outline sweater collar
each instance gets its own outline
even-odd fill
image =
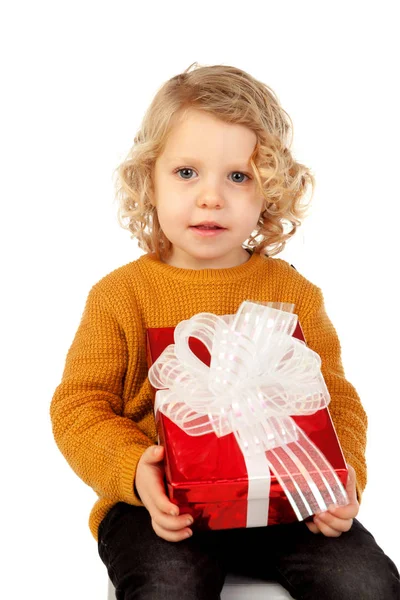
[[[265,257],[253,252],[248,261],[237,266],[228,268],[204,269],[196,270],[177,267],[161,262],[152,254],[144,254],[139,260],[145,268],[150,269],[156,274],[166,278],[184,281],[188,283],[218,283],[233,282],[250,275],[262,265]]]

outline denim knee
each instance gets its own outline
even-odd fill
[[[202,572],[195,568],[182,568],[181,562],[169,562],[168,570],[155,568],[151,575],[147,574],[140,578],[131,576],[121,579],[116,590],[116,596],[118,600],[192,600],[219,600],[224,578],[220,573]]]
[[[382,556],[380,560],[369,563],[360,564],[355,562],[344,567],[338,567],[330,572],[323,572],[315,577],[315,583],[304,598],[324,598],[324,600],[353,600],[357,599],[368,600],[400,600],[400,583],[397,568],[388,556]]]
[[[150,515],[144,507],[136,507],[119,502],[106,516],[99,529],[99,555],[107,568],[109,576],[114,585],[118,600],[206,600],[219,600],[225,573],[210,543],[205,543],[201,536],[196,536],[177,543],[167,541],[157,536],[152,528]]]

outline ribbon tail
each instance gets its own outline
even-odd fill
[[[270,469],[274,474],[290,503],[293,509],[295,514],[299,521],[303,520],[313,514],[310,506],[307,502],[300,485],[297,483],[297,478],[290,473],[288,461],[281,457],[276,450],[271,450],[266,453]],[[280,454],[285,453],[282,446]]]
[[[300,439],[294,447],[299,446],[302,456],[307,458],[309,461],[308,469],[312,471],[314,466],[316,478],[321,477],[322,483],[321,490],[325,501],[325,505],[322,510],[326,510],[328,505],[333,503],[339,505],[348,505],[349,499],[345,489],[337,474],[328,461],[325,456],[320,450],[306,435],[299,427],[298,431]]]
[[[348,498],[345,490],[335,471],[320,451],[309,439],[299,427],[298,430],[300,441],[267,451],[267,457],[271,470],[275,475],[290,503],[298,519],[302,520],[316,513],[327,510],[329,504],[344,505],[348,503]]]

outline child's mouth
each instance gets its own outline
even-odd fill
[[[190,226],[190,229],[197,232],[199,235],[206,236],[211,236],[219,234],[226,230],[224,228],[217,226],[212,226],[200,225],[198,226]]]
[[[214,229],[222,229],[222,228],[218,226],[213,226],[199,225],[197,226],[192,226],[195,227],[197,229],[209,229],[207,230]]]

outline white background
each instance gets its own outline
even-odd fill
[[[230,64],[246,70],[272,87],[294,121],[294,156],[312,168],[317,180],[312,214],[281,256],[295,265],[298,270],[323,289],[328,312],[340,336],[346,375],[358,390],[369,417],[368,453],[369,477],[359,517],[394,561],[400,566],[398,500],[398,381],[399,159],[398,29],[395,14],[396,2],[235,2],[189,3],[87,2],[14,2],[0,14],[0,37],[2,64],[1,125],[2,365],[2,516],[3,594],[9,598],[105,599],[107,575],[86,522],[96,494],[74,474],[53,441],[48,407],[62,374],[65,357],[79,323],[89,288],[102,276],[141,255],[134,240],[117,224],[112,173],[128,151],[145,110],[161,83],[197,61],[201,64]]]

